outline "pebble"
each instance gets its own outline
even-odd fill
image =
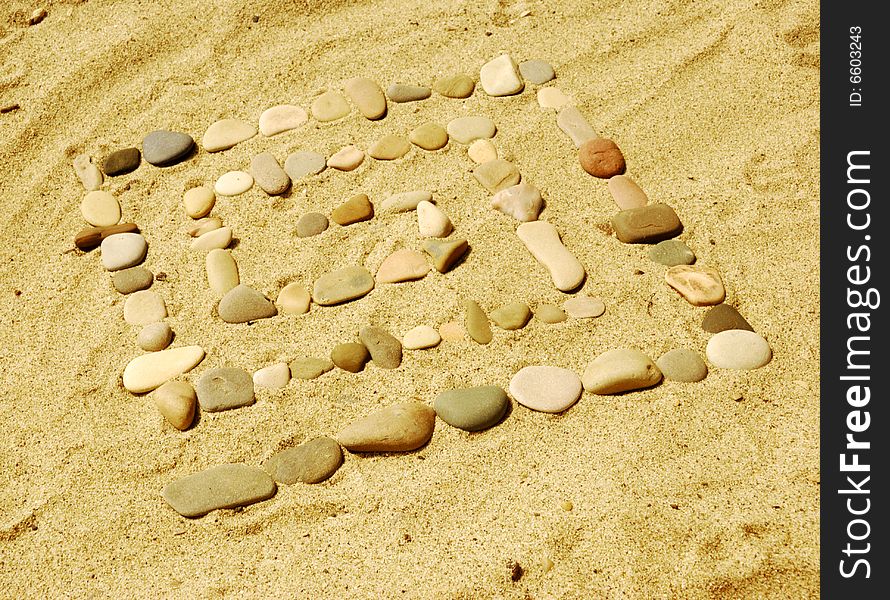
[[[291,376],[289,366],[285,363],[276,363],[260,369],[255,372],[252,377],[254,386],[258,388],[271,389],[280,389],[285,387],[288,383]]]
[[[448,142],[448,134],[446,130],[436,123],[428,122],[412,130],[409,135],[409,141],[415,145],[425,150],[430,151],[438,150],[446,146]]]
[[[515,330],[523,328],[528,322],[532,315],[530,308],[527,304],[519,302],[512,302],[492,311],[490,316],[497,326],[505,330]]]
[[[483,65],[480,71],[480,83],[484,91],[491,96],[505,96],[519,93],[525,88],[517,65],[509,55],[503,54]]]
[[[83,197],[80,207],[82,215],[85,221],[91,225],[98,227],[106,227],[118,224],[121,218],[121,208],[119,203],[115,197],[108,191],[97,190],[89,192]]]
[[[525,183],[508,187],[494,194],[490,203],[491,208],[495,209],[521,222],[536,221],[543,207],[543,199],[540,192],[534,185]]]
[[[98,247],[104,239],[112,235],[120,233],[139,233],[138,227],[132,222],[104,227],[87,227],[77,233],[74,242],[76,247],[81,250],[88,251]]]
[[[29,26],[33,26],[40,23],[47,17],[48,13],[46,9],[42,7],[38,7],[33,10],[27,20]]]
[[[338,92],[334,91],[328,91],[317,97],[313,102],[310,108],[313,117],[320,122],[331,122],[342,118],[349,114],[350,110],[349,104],[344,96]]]
[[[698,353],[686,348],[678,348],[669,351],[661,356],[656,362],[657,367],[661,370],[665,379],[681,382],[699,382],[707,376],[707,367]]]
[[[277,490],[276,484],[268,474],[260,468],[243,464],[218,465],[170,483],[162,491],[162,496],[180,515],[191,518],[199,517],[218,509],[233,508],[245,506],[268,499],[274,496]]]
[[[551,304],[540,304],[535,312],[535,316],[542,321],[549,324],[554,324],[567,320],[567,314],[560,308]]]
[[[124,304],[123,313],[125,322],[132,325],[147,325],[164,319],[167,315],[166,306],[164,300],[158,293],[148,290],[141,290],[129,295]]]
[[[256,128],[251,124],[243,120],[232,118],[220,120],[210,125],[203,135],[201,144],[205,151],[210,152],[216,152],[228,149],[255,136],[257,132]]]
[[[577,107],[569,105],[564,107],[558,112],[557,119],[557,124],[564,133],[569,136],[577,148],[579,148],[588,141],[595,139],[599,137],[595,130],[591,126],[580,112]]]
[[[308,115],[306,111],[300,107],[292,105],[278,105],[265,110],[261,115],[259,119],[259,131],[263,136],[270,137],[283,132],[295,129],[306,123],[308,119]]]
[[[450,341],[460,341],[464,340],[466,331],[462,323],[458,321],[450,321],[452,322],[447,322],[440,325],[438,332],[443,340]]]
[[[564,292],[569,292],[579,287],[583,281],[585,276],[584,268],[578,260],[562,243],[558,232],[552,224],[542,221],[533,221],[520,224],[517,229],[517,234],[537,261],[548,270],[557,289]]]
[[[404,334],[402,340],[402,345],[404,349],[411,350],[425,349],[437,346],[441,341],[441,336],[435,329],[427,325],[420,325],[413,328]]]
[[[139,166],[141,159],[140,151],[136,148],[125,148],[114,152],[107,156],[103,162],[102,169],[106,176],[115,176],[129,173],[135,170]]]
[[[200,363],[205,354],[203,349],[199,346],[184,346],[141,355],[131,360],[124,369],[122,378],[124,387],[129,391],[135,394],[151,391],[171,379],[188,372]]]
[[[507,413],[510,403],[506,393],[502,388],[492,385],[450,390],[439,393],[434,402],[434,410],[438,417],[453,427],[471,432],[485,430],[498,424]]]
[[[601,299],[584,296],[579,296],[569,299],[564,303],[563,308],[568,315],[573,318],[595,318],[601,316],[605,311],[605,305]]]
[[[222,220],[218,217],[206,217],[200,219],[188,228],[187,232],[192,238],[200,237],[205,234],[222,227]]]
[[[414,401],[388,406],[350,424],[338,434],[337,441],[350,452],[402,452],[414,450],[426,444],[431,438],[434,430],[436,413],[431,407],[420,402]]]
[[[112,277],[112,284],[117,291],[122,294],[130,294],[134,292],[147,289],[153,284],[154,277],[151,271],[142,267],[133,267],[115,272]]]
[[[244,171],[229,171],[218,178],[215,184],[214,189],[217,194],[225,196],[234,196],[239,195],[249,190],[254,185],[254,179],[252,175]]]
[[[331,219],[340,226],[347,226],[359,222],[370,220],[374,214],[374,209],[372,204],[366,194],[357,194],[339,206],[332,212]]]
[[[671,267],[679,265],[690,265],[696,262],[696,257],[693,251],[684,243],[678,240],[665,240],[654,245],[650,250],[648,256],[654,262]]]
[[[417,206],[417,211],[418,229],[420,237],[430,237],[443,238],[448,236],[453,230],[453,226],[451,221],[447,215],[433,203],[426,201],[420,201]]]
[[[646,206],[648,203],[648,198],[644,191],[629,177],[625,175],[615,175],[609,179],[607,185],[615,203],[620,210],[624,210]]]
[[[196,388],[198,402],[202,410],[206,412],[217,412],[237,408],[254,404],[255,400],[253,379],[248,371],[238,368],[223,367],[211,369],[205,372],[198,381]]]
[[[519,63],[519,69],[520,73],[524,80],[537,85],[543,84],[548,82],[556,77],[553,67],[548,62],[541,60],[529,60]]]
[[[154,352],[163,350],[169,346],[173,339],[173,331],[167,323],[161,322],[155,322],[147,325],[141,330],[137,336],[137,345],[142,349],[149,352]]]
[[[145,160],[150,164],[161,167],[171,166],[183,161],[191,154],[195,147],[195,141],[191,136],[185,133],[163,130],[157,130],[145,135],[142,144],[142,153]]]
[[[387,257],[381,264],[376,273],[376,282],[381,283],[393,283],[416,280],[425,277],[430,272],[430,267],[425,257],[417,251],[409,249],[402,249],[396,251]]]
[[[364,152],[354,145],[347,145],[327,159],[327,166],[338,170],[347,172],[352,171],[358,167],[364,160],[365,156]]]
[[[473,175],[480,184],[493,194],[519,183],[521,178],[518,168],[512,163],[503,159],[497,159],[483,163],[475,167],[473,171]]]
[[[374,288],[374,280],[369,271],[362,266],[349,266],[322,275],[314,284],[312,295],[312,300],[319,305],[328,306],[357,299],[366,295]]]
[[[294,282],[286,285],[280,291],[276,300],[276,305],[279,311],[283,314],[293,314],[300,315],[308,312],[311,300],[310,295],[302,285]]]
[[[723,331],[732,329],[754,331],[753,327],[746,320],[735,308],[725,303],[721,303],[708,310],[703,319],[702,324],[702,329],[711,333],[719,333]]]
[[[473,340],[480,344],[486,345],[492,341],[493,336],[487,316],[477,302],[470,300],[464,301],[465,315],[465,325],[467,332]]]
[[[276,453],[264,462],[262,466],[265,471],[269,473],[276,482],[287,485],[298,483],[314,484],[324,481],[331,477],[343,463],[343,456],[341,448],[337,441],[328,437],[317,437],[296,447],[285,449]]]
[[[677,265],[668,269],[665,274],[665,282],[673,288],[691,304],[695,306],[708,306],[722,303],[725,298],[725,289],[718,271],[710,267],[699,265]]]
[[[259,292],[243,284],[239,284],[228,291],[220,300],[217,310],[221,319],[228,323],[236,324],[276,316],[277,312],[275,305]]]
[[[389,99],[394,102],[401,103],[416,101],[427,99],[431,96],[431,89],[427,87],[397,83],[390,85],[387,89],[386,94]]]
[[[750,370],[759,368],[770,362],[772,354],[769,344],[763,337],[753,331],[741,330],[726,330],[712,336],[706,347],[706,356],[711,363],[720,368]]]
[[[207,252],[217,248],[222,249],[228,247],[232,241],[233,233],[231,227],[225,226],[207,232],[194,239],[190,245],[191,250],[202,252]]]
[[[295,181],[307,176],[320,173],[326,168],[326,160],[324,156],[315,152],[307,151],[301,151],[290,154],[285,161],[284,170],[291,179]]]
[[[187,382],[181,381],[168,381],[155,390],[153,397],[155,405],[159,412],[172,426],[181,431],[185,430],[193,423],[197,401],[197,397],[193,386]]]
[[[199,219],[208,216],[215,204],[215,197],[214,190],[208,186],[204,185],[191,188],[184,193],[183,200],[185,210],[188,216],[193,219]]]
[[[370,358],[370,354],[367,348],[362,343],[350,342],[336,345],[331,352],[330,358],[334,365],[348,372],[355,373],[362,371]]]
[[[86,191],[95,191],[100,189],[104,179],[102,172],[92,161],[91,157],[86,154],[81,154],[76,156],[73,162],[75,173],[81,182]]]
[[[394,194],[385,199],[382,203],[380,208],[381,212],[390,213],[398,213],[409,212],[416,209],[417,205],[422,201],[428,201],[432,202],[432,193],[425,191],[410,191]]]
[[[359,336],[360,340],[368,350],[372,360],[376,366],[386,369],[394,369],[400,366],[402,358],[402,346],[399,340],[380,327],[370,326],[361,329]]]
[[[357,77],[346,81],[344,84],[344,89],[346,93],[362,114],[369,120],[377,120],[383,118],[386,114],[387,110],[386,99],[382,90],[376,82],[367,78],[361,77]]]
[[[296,232],[298,237],[303,238],[318,235],[327,230],[329,223],[328,219],[324,214],[316,212],[310,212],[301,216],[296,225]]]
[[[470,144],[467,153],[470,159],[477,164],[480,164],[498,159],[498,153],[496,147],[490,139],[477,139]]]
[[[602,395],[613,394],[651,387],[659,383],[662,378],[662,373],[654,363],[644,354],[638,350],[629,348],[622,348],[607,351],[595,358],[586,368],[582,377],[582,382],[585,390]]]
[[[468,241],[463,238],[455,238],[450,240],[428,239],[423,242],[423,250],[432,257],[435,268],[441,273],[447,272],[466,254],[469,249]]]
[[[551,366],[526,366],[517,372],[510,381],[509,388],[510,393],[519,404],[536,411],[551,413],[559,413],[566,410],[577,402],[582,392],[582,383],[576,373],[568,369]]]
[[[587,173],[596,177],[607,179],[625,172],[626,166],[624,157],[617,145],[612,140],[605,138],[594,138],[583,143],[579,149],[579,160],[582,167]]]
[[[251,160],[250,170],[254,179],[261,189],[267,194],[271,196],[281,195],[290,188],[291,181],[286,172],[282,169],[274,155],[269,152],[264,152],[254,156]]]
[[[296,359],[290,363],[289,367],[293,378],[303,380],[310,380],[315,379],[328,372],[334,368],[334,364],[328,359],[314,358],[310,357],[306,358]]]
[[[239,273],[237,265],[230,251],[218,248],[210,251],[207,255],[205,261],[205,267],[208,283],[211,290],[218,295],[223,295],[239,285],[240,281]]]
[[[368,148],[368,154],[373,158],[380,160],[394,160],[403,157],[410,150],[411,146],[409,141],[399,136],[389,134],[375,142]]]
[[[439,79],[434,83],[433,88],[437,93],[446,97],[462,99],[471,96],[474,90],[475,84],[474,80],[467,75],[458,73],[446,76]]]
[[[653,243],[675,237],[683,231],[683,226],[673,208],[665,204],[655,203],[643,207],[621,211],[612,218],[612,226],[616,233],[617,238],[624,243]]]
[[[538,90],[537,95],[537,99],[539,106],[543,109],[550,109],[559,111],[571,104],[571,99],[567,96],[559,89],[555,87],[546,87]],[[570,133],[567,131],[565,132],[571,137]],[[593,129],[588,127],[591,131]]]
[[[466,116],[453,119],[447,125],[446,129],[449,136],[457,142],[463,144],[469,144],[478,139],[486,139],[494,137],[497,131],[495,123],[490,118],[479,116]]]
[[[115,271],[138,265],[144,260],[148,247],[145,239],[140,233],[117,233],[105,237],[100,246],[101,260],[104,268],[109,271]]]

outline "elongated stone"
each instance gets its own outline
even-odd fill
[[[378,160],[394,160],[402,157],[410,151],[411,145],[409,141],[399,136],[389,134],[378,140],[371,145],[368,150],[368,155]]]
[[[446,97],[461,99],[471,96],[474,90],[475,84],[474,80],[470,77],[464,74],[459,73],[445,76],[439,79],[434,83],[433,88],[437,93]]]
[[[605,305],[601,299],[585,296],[577,296],[566,301],[563,306],[564,310],[573,318],[579,319],[582,318],[595,318],[601,316],[605,311]]]
[[[516,185],[520,182],[521,176],[517,167],[512,163],[503,159],[496,159],[481,164],[475,167],[473,171],[474,176],[480,184],[493,194],[510,187]]]
[[[138,168],[141,161],[141,152],[136,148],[126,148],[113,152],[107,156],[103,162],[102,169],[106,176],[114,176],[126,174],[131,172]]]
[[[370,326],[362,329],[359,334],[360,340],[368,350],[372,360],[376,366],[387,369],[394,369],[400,366],[402,358],[402,349],[401,342],[396,338],[380,327]]]
[[[586,142],[599,137],[595,130],[589,124],[577,107],[569,105],[562,108],[557,115],[557,124],[564,133],[569,136],[578,149]]]
[[[359,266],[349,266],[328,273],[320,277],[314,284],[312,298],[315,303],[324,306],[334,305],[363,297],[373,289],[375,281],[368,270]]]
[[[226,225],[206,232],[193,240],[190,245],[190,249],[197,252],[206,252],[218,248],[226,248],[231,244],[233,236],[232,229]]]
[[[191,237],[196,238],[222,227],[222,220],[218,217],[205,217],[199,219],[188,228],[185,232]]]
[[[491,342],[493,337],[488,318],[477,302],[470,300],[464,301],[465,313],[465,323],[466,329],[472,339],[480,344],[487,344]]]
[[[531,253],[549,272],[554,284],[560,291],[569,292],[579,287],[583,281],[585,276],[584,268],[578,260],[562,243],[558,232],[552,224],[542,221],[534,221],[520,224],[516,233]]]
[[[259,119],[259,129],[261,134],[267,137],[276,135],[280,133],[298,128],[307,122],[308,116],[305,110],[300,107],[292,105],[280,105],[269,108],[262,113]]]
[[[276,482],[288,485],[298,483],[315,484],[330,478],[342,464],[343,456],[341,448],[337,441],[328,437],[318,437],[292,448],[288,448],[276,453],[263,463],[263,469],[271,475]]]
[[[167,381],[187,372],[194,368],[203,358],[205,354],[203,349],[199,346],[185,346],[141,355],[131,360],[124,369],[122,378],[124,387],[129,391],[135,394],[148,392],[160,386]]]
[[[234,196],[239,195],[251,189],[254,183],[254,179],[252,175],[244,171],[229,171],[218,178],[214,186],[214,192],[222,196]]]
[[[356,169],[364,160],[366,154],[355,145],[348,145],[343,148],[327,159],[327,165],[328,167],[347,172]]]
[[[395,283],[420,279],[428,274],[430,267],[424,256],[415,250],[401,249],[388,256],[381,264],[376,275],[376,282],[381,283]]]
[[[696,262],[696,257],[693,251],[684,243],[678,240],[665,240],[654,245],[650,250],[648,254],[649,258],[654,262],[671,267],[679,265],[690,265]]]
[[[205,262],[206,273],[209,286],[213,292],[219,295],[223,295],[239,285],[240,281],[237,264],[232,256],[230,251],[223,249],[213,249],[207,254]]]
[[[278,162],[274,155],[269,152],[264,152],[254,156],[251,160],[250,170],[255,181],[265,193],[271,196],[280,195],[287,191],[290,188],[291,182],[290,178]]]
[[[76,174],[80,181],[86,191],[92,191],[99,190],[104,180],[103,174],[96,164],[92,163],[92,158],[86,154],[77,155],[72,163]]]
[[[435,426],[435,411],[430,407],[420,402],[413,401],[405,403],[391,405],[354,422],[342,430],[337,436],[337,441],[350,452],[404,452],[414,450],[424,445],[431,439]]]
[[[402,340],[403,349],[412,350],[431,348],[438,345],[441,341],[441,336],[435,329],[427,325],[420,325],[413,328],[404,334]]]
[[[769,363],[772,357],[772,351],[767,341],[757,333],[745,330],[726,330],[712,336],[706,347],[706,354],[709,361],[719,368],[747,370],[757,369]]]
[[[432,257],[435,268],[441,273],[445,273],[458,263],[459,260],[466,254],[469,249],[468,240],[461,238],[454,238],[450,240],[428,239],[423,242],[423,250]]]
[[[431,93],[431,89],[427,87],[407,84],[396,83],[391,85],[387,88],[386,95],[392,102],[403,103],[423,100],[430,97]]]
[[[683,226],[679,218],[671,207],[665,204],[656,203],[641,207],[622,211],[612,217],[612,225],[618,239],[625,243],[654,243],[675,237],[683,232]]]
[[[469,388],[448,390],[439,394],[434,402],[434,409],[439,418],[454,427],[467,431],[479,431],[487,429],[499,423],[503,418],[509,407],[509,400],[505,391],[497,386],[480,386]]]
[[[385,199],[381,204],[380,211],[384,213],[399,213],[408,212],[416,209],[417,205],[422,201],[427,201],[432,202],[432,193],[425,191],[411,191],[394,194]]]
[[[349,97],[363,115],[370,120],[377,120],[385,117],[387,110],[386,99],[380,86],[372,80],[362,77],[357,77],[346,81],[344,84],[344,89]]]
[[[589,363],[582,377],[582,382],[585,390],[598,394],[605,395],[651,387],[658,384],[662,378],[662,373],[654,363],[644,354],[638,350],[629,348],[620,348],[605,352]]]
[[[289,364],[291,374],[294,379],[307,380],[315,379],[335,368],[333,362],[326,358],[318,358],[310,357],[304,358],[296,359]]]
[[[112,277],[112,281],[113,285],[118,292],[122,294],[128,294],[149,288],[152,284],[154,279],[153,273],[143,267],[133,267],[115,272]]]
[[[565,321],[567,320],[567,314],[560,308],[551,304],[540,304],[535,311],[535,317],[548,324],[553,324]]]
[[[100,245],[107,237],[122,233],[138,233],[139,229],[134,223],[124,223],[105,227],[89,227],[82,230],[75,236],[74,244],[77,248],[84,251],[88,251],[100,246]]]
[[[644,191],[627,175],[615,175],[608,180],[608,188],[616,205],[622,210],[642,207],[648,205],[648,198]]]
[[[234,147],[234,146],[255,136],[257,132],[256,128],[252,124],[240,119],[230,118],[226,118],[215,122],[208,127],[202,138],[202,146],[206,152],[219,152]]]
[[[556,75],[553,68],[548,62],[541,60],[528,60],[523,62],[519,63],[519,71],[523,79],[531,83],[540,85],[554,79]]]
[[[216,466],[172,482],[163,489],[162,496],[174,510],[183,516],[191,518],[199,517],[218,509],[246,506],[270,498],[276,494],[277,488],[271,477],[260,468],[243,464],[225,464]]]

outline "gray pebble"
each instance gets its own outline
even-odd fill
[[[328,228],[329,224],[328,218],[324,214],[316,212],[310,212],[301,216],[296,225],[296,232],[298,236],[302,238],[314,236],[323,232]]]
[[[187,517],[200,517],[216,509],[240,507],[268,499],[275,495],[277,487],[271,477],[260,468],[243,464],[225,464],[216,466],[172,482],[163,489],[162,496],[180,515]]]
[[[391,101],[399,103],[416,101],[425,99],[430,97],[431,93],[431,89],[427,87],[395,83],[391,85],[387,88],[386,94]]]
[[[282,194],[288,190],[291,184],[290,176],[282,169],[274,155],[269,152],[264,152],[252,157],[250,171],[254,178],[255,183],[261,187],[267,194],[273,196]]]
[[[684,243],[678,240],[666,240],[658,243],[651,248],[649,252],[649,258],[654,262],[665,265],[670,267],[680,265],[690,265],[696,262],[696,257],[693,251]]]
[[[152,285],[154,277],[151,271],[143,267],[134,267],[115,272],[112,277],[112,282],[115,289],[122,294],[128,294],[149,288]]]
[[[195,140],[189,135],[184,133],[162,130],[157,130],[146,135],[142,143],[142,154],[147,163],[157,166],[171,166],[178,163],[187,158],[195,147]]]
[[[708,370],[706,365],[700,356],[691,349],[683,348],[678,348],[669,351],[663,355],[656,361],[656,365],[661,371],[665,379],[683,382],[697,382],[702,380],[707,376]]]
[[[225,367],[210,369],[199,380],[196,387],[197,398],[201,409],[206,412],[217,412],[254,404],[255,400],[253,379],[250,373],[242,369]]]
[[[553,68],[548,62],[540,60],[530,60],[519,63],[519,69],[520,73],[525,80],[533,84],[543,84],[555,78],[555,73]]]
[[[172,342],[173,336],[173,331],[167,323],[163,322],[157,322],[146,325],[140,332],[137,337],[137,345],[145,351],[154,352],[165,349]]]
[[[292,448],[288,448],[276,453],[263,463],[263,467],[273,478],[276,482],[285,484],[304,483],[318,483],[331,477],[341,465],[343,461],[343,454],[340,446],[334,439],[327,437],[319,437]]]

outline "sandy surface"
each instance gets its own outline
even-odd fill
[[[27,27],[34,3],[10,0],[0,10],[0,107],[20,106],[0,115],[0,366],[3,384],[0,418],[0,592],[3,597],[355,598],[800,598],[818,594],[818,9],[815,2],[756,1],[600,2],[462,2],[120,1],[49,1],[44,22]],[[431,99],[417,104],[391,105],[389,117],[373,124],[354,112],[346,119],[196,157],[173,168],[142,167],[107,184],[150,242],[147,267],[168,276],[153,287],[166,298],[177,345],[202,344],[208,357],[187,379],[221,364],[255,370],[276,360],[325,353],[372,322],[399,334],[420,323],[438,324],[461,316],[460,300],[472,297],[488,310],[512,300],[561,303],[565,299],[518,240],[511,220],[487,207],[488,195],[472,178],[464,146],[431,154],[416,149],[396,163],[366,162],[353,174],[327,171],[273,200],[258,190],[218,202],[214,212],[235,228],[241,280],[272,297],[289,281],[311,282],[330,268],[361,263],[374,270],[392,249],[418,246],[414,215],[389,216],[301,241],[293,233],[297,216],[312,209],[328,212],[352,193],[365,192],[377,203],[391,192],[430,188],[473,250],[457,270],[407,285],[381,287],[359,302],[235,327],[215,319],[201,259],[189,250],[181,193],[269,150],[281,159],[298,148],[332,153],[349,142],[366,147],[381,136],[468,114],[489,115],[499,126],[496,144],[546,196],[545,219],[555,224],[590,274],[583,290],[607,302],[603,318],[547,326],[537,320],[519,332],[496,331],[493,343],[451,342],[431,351],[407,353],[401,369],[331,374],[275,392],[260,391],[253,407],[205,416],[184,434],[164,423],[149,397],[130,396],[119,383],[123,366],[140,351],[97,253],[67,252],[83,222],[78,208],[83,192],[70,164],[78,152],[101,157],[161,127],[190,132],[197,140],[218,117],[256,118],[279,102],[307,106],[318,91],[359,74],[381,82],[429,83],[442,72],[462,71],[477,77],[480,65],[501,51],[552,62],[560,89],[572,96],[596,129],[624,149],[630,175],[655,199],[674,206],[687,228],[681,238],[724,276],[729,300],[771,344],[776,358],[753,373],[714,370],[702,384],[666,383],[651,390],[613,397],[587,395],[563,416],[516,408],[502,426],[472,435],[439,423],[430,445],[406,456],[350,455],[332,479],[316,486],[283,486],[272,501],[191,521],[178,516],[158,495],[167,482],[222,462],[259,463],[279,448],[339,429],[376,408],[415,397],[430,402],[446,388],[507,382],[525,364],[554,364],[578,371],[602,350],[635,346],[654,358],[677,345],[705,351],[702,315],[662,282],[664,268],[647,260],[647,247],[620,244],[606,229],[615,208],[604,183],[582,173],[570,141],[535,101],[536,85],[514,98]],[[518,562],[525,573],[511,582],[510,562]]]

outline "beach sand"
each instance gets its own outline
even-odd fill
[[[0,370],[0,596],[12,598],[804,598],[818,595],[819,512],[818,4],[806,1],[551,2],[141,1],[49,1],[45,20],[29,27],[32,2],[8,0],[0,11],[0,109],[0,211]],[[152,287],[166,299],[176,345],[200,344],[208,355],[186,381],[215,366],[260,367],[301,356],[322,356],[372,322],[400,335],[414,326],[462,319],[462,299],[474,298],[488,311],[510,301],[562,303],[566,299],[514,234],[515,221],[488,207],[489,195],[473,180],[466,148],[454,143],[436,154],[415,150],[391,164],[368,159],[352,174],[329,170],[297,183],[286,197],[270,198],[257,188],[239,197],[219,199],[213,212],[234,228],[241,280],[273,298],[290,281],[310,283],[332,268],[361,263],[373,271],[393,249],[419,245],[414,214],[389,215],[304,240],[295,237],[295,220],[310,209],[328,213],[351,194],[364,192],[377,204],[392,192],[429,188],[473,249],[459,268],[409,284],[381,286],[360,301],[233,327],[216,318],[202,257],[189,250],[182,194],[269,149],[280,159],[301,148],[329,155],[350,142],[363,148],[389,132],[404,135],[421,123],[481,113],[498,123],[495,145],[546,197],[544,213],[588,271],[583,290],[607,303],[603,317],[496,332],[491,345],[448,341],[434,350],[406,352],[400,369],[333,373],[277,391],[258,390],[255,406],[205,416],[183,433],[163,421],[149,396],[131,396],[119,382],[124,365],[141,351],[97,252],[70,252],[74,235],[85,226],[78,207],[84,192],[70,164],[79,152],[99,158],[163,127],[200,136],[217,118],[236,117],[253,122],[270,106],[289,102],[308,108],[314,95],[353,76],[427,85],[446,72],[478,75],[480,66],[504,50],[518,60],[540,58],[555,65],[556,81],[601,135],[614,139],[627,157],[628,171],[653,200],[673,205],[686,227],[681,237],[726,282],[727,298],[770,343],[775,358],[755,372],[713,369],[701,384],[675,383],[617,396],[585,396],[564,415],[536,413],[516,405],[502,425],[472,435],[439,422],[429,445],[400,455],[348,455],[339,471],[324,484],[281,486],[272,500],[187,521],[165,504],[159,490],[174,480],[225,461],[258,465],[280,448],[328,434],[385,405],[416,398],[429,403],[444,389],[491,384],[506,388],[513,374],[525,365],[550,364],[581,372],[594,356],[613,347],[637,347],[654,359],[675,346],[704,351],[709,335],[699,327],[705,310],[691,306],[663,282],[664,268],[647,259],[648,247],[619,243],[607,226],[616,209],[605,184],[581,171],[574,146],[537,102],[533,84],[516,97],[433,98],[390,108],[387,118],[371,123],[354,110],[348,118],[242,144],[162,170],[148,165],[105,182],[123,205],[124,220],[138,223],[150,245],[145,267],[167,276]]]

